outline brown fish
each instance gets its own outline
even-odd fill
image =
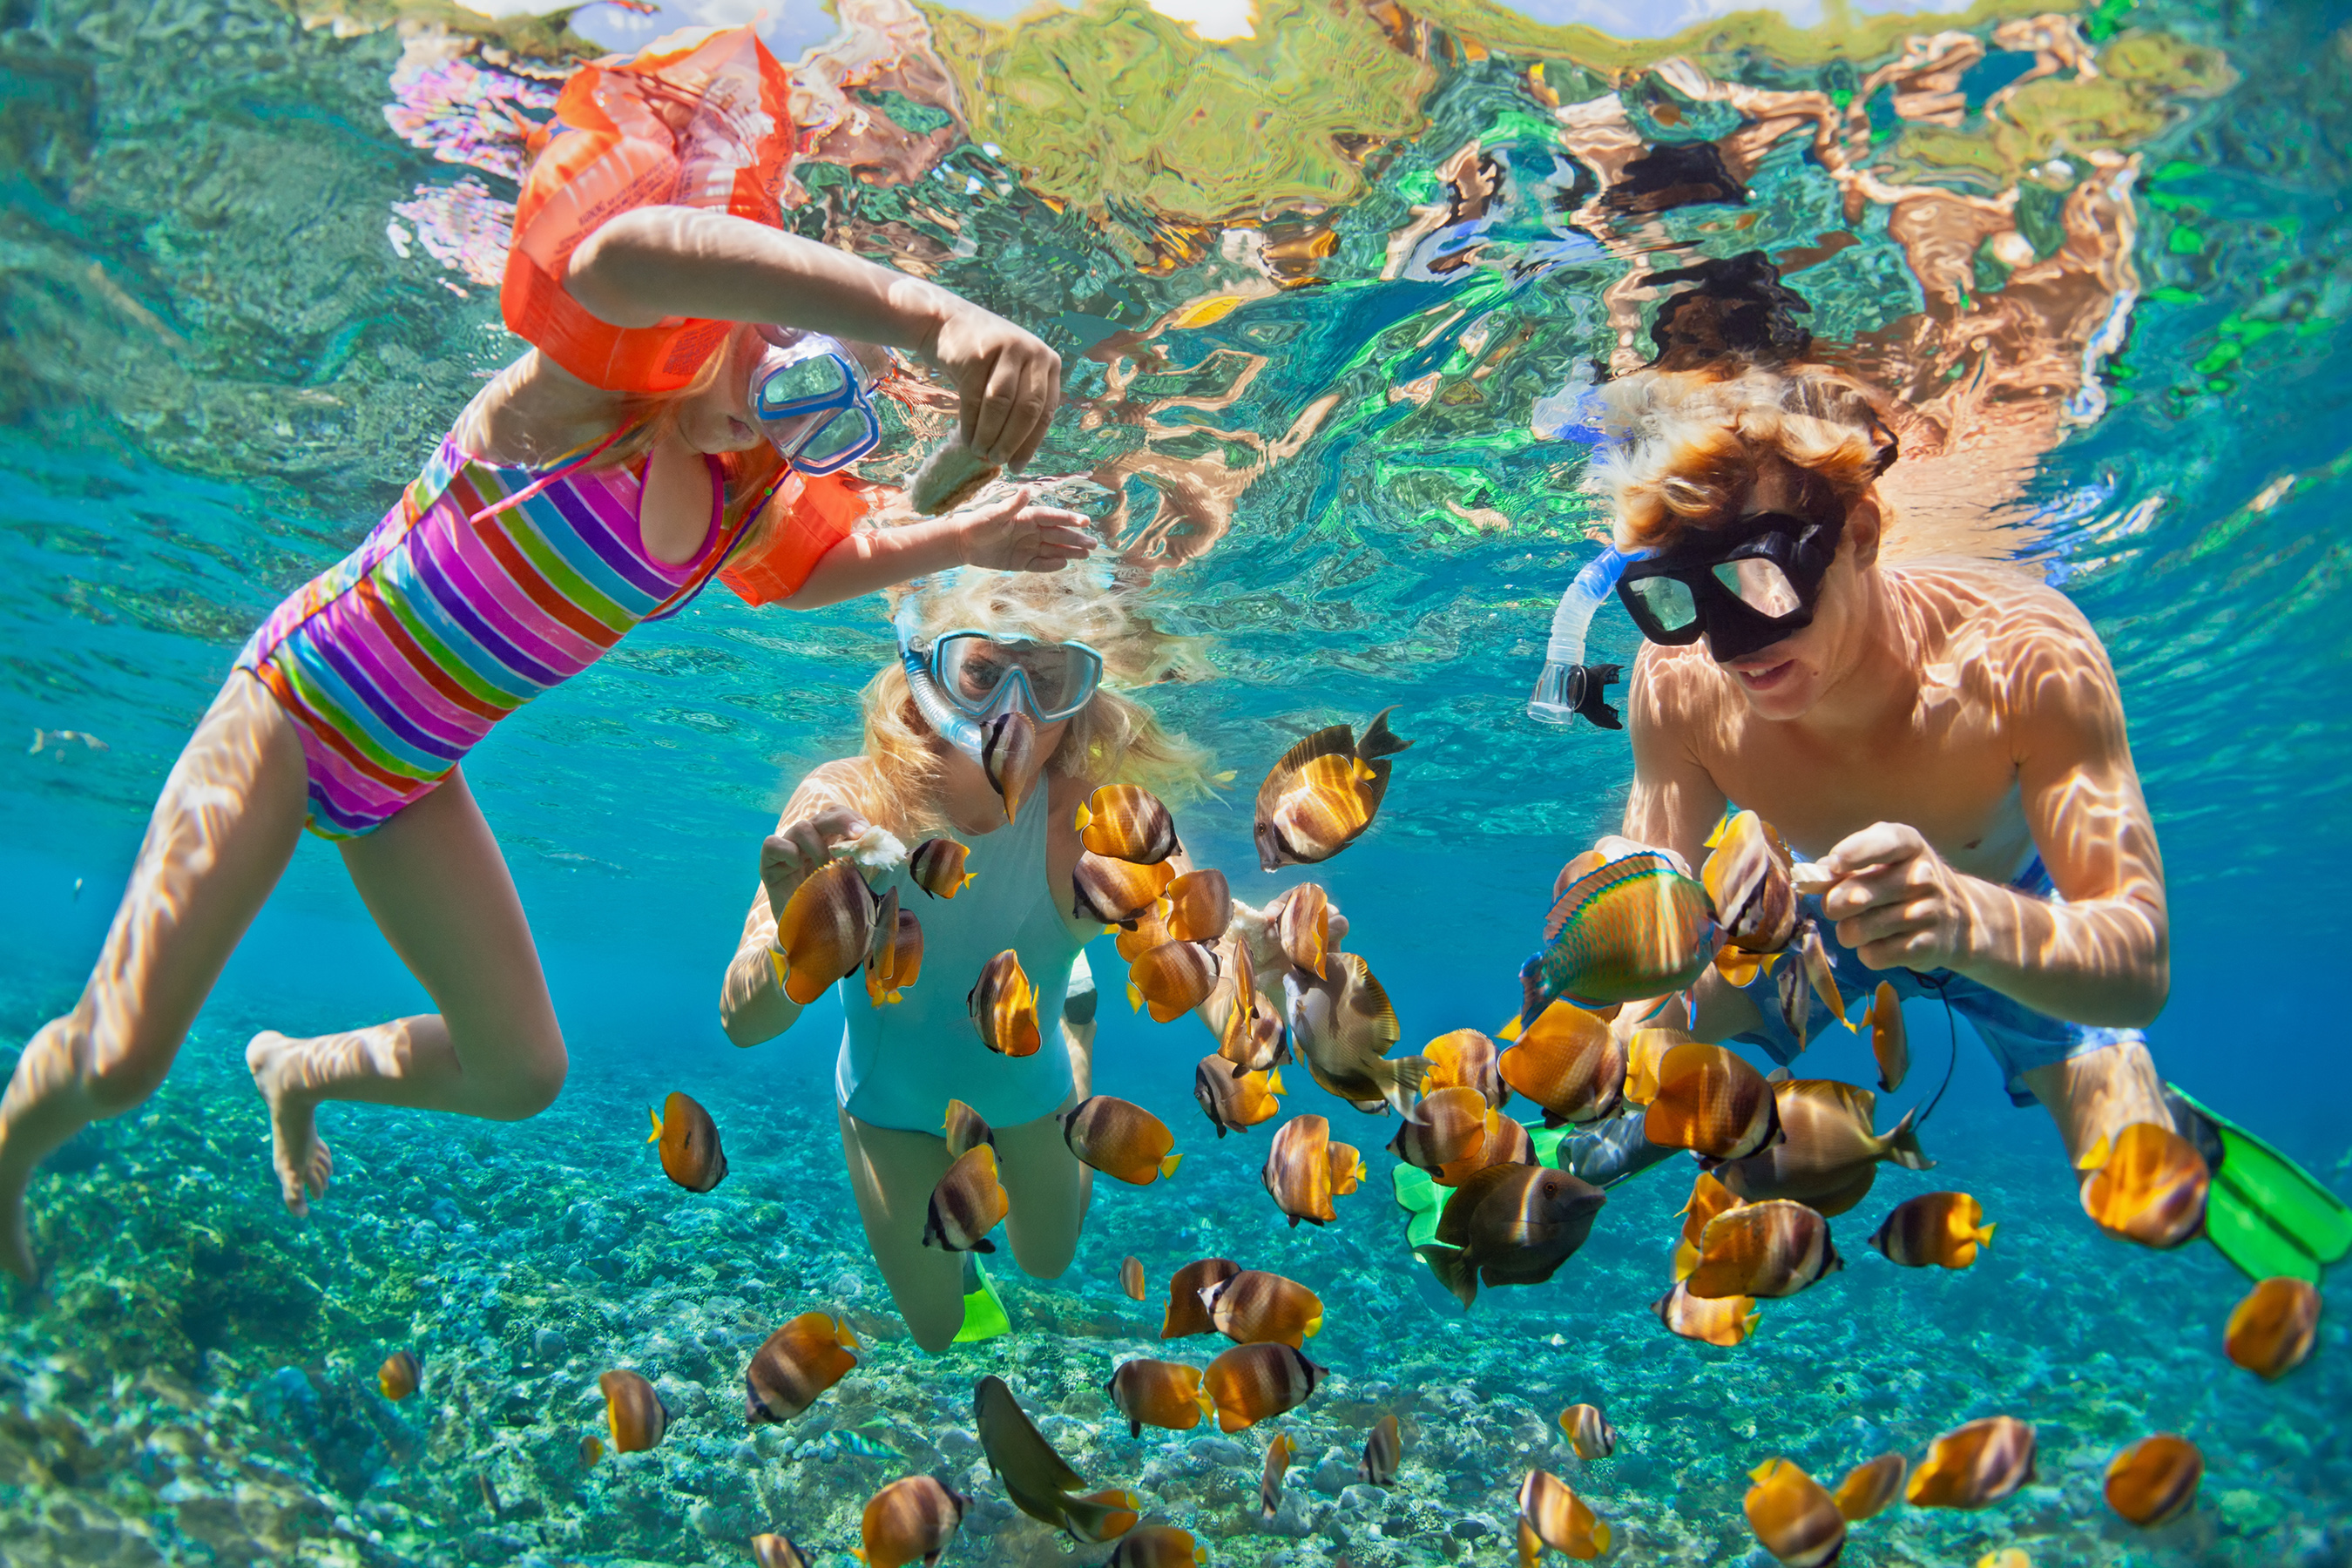
[[[1437,1089],[1418,1103],[1387,1147],[1402,1161],[1421,1169],[1433,1172],[1477,1150],[1485,1136],[1488,1103],[1476,1089],[1456,1087]]]
[[[2205,1466],[2197,1446],[2176,1434],[2156,1434],[2118,1451],[2105,1470],[2104,1488],[2106,1501],[2116,1513],[2133,1525],[2152,1529],[2166,1525],[2188,1510],[2194,1504]]]
[[[1172,940],[1192,942],[1213,942],[1224,935],[1232,920],[1232,900],[1226,877],[1220,871],[1210,868],[1192,871],[1171,881],[1163,896],[1166,903],[1165,921]]]
[[[1421,1053],[1429,1065],[1422,1085],[1424,1095],[1447,1087],[1466,1087],[1476,1090],[1490,1107],[1500,1109],[1511,1097],[1498,1070],[1499,1054],[1495,1041],[1481,1031],[1463,1027],[1440,1037],[1427,1044]]]
[[[1018,805],[1038,776],[1044,760],[1037,755],[1037,728],[1025,713],[1008,711],[982,722],[981,763],[985,778],[1002,799],[1008,825],[1015,819]]]
[[[1080,1101],[1060,1118],[1066,1145],[1087,1166],[1130,1184],[1147,1185],[1157,1180],[1172,1176],[1183,1156],[1172,1153],[1173,1136],[1163,1121],[1139,1106],[1117,1098],[1097,1095]]]
[[[1237,1078],[1253,1071],[1265,1071],[1289,1058],[1288,1032],[1259,993],[1247,943],[1236,933],[1231,933],[1215,946],[1219,981],[1202,1010],[1202,1016],[1218,1040],[1218,1055],[1227,1062],[1229,1075]]]
[[[1194,1261],[1181,1268],[1171,1279],[1160,1338],[1169,1339],[1213,1332],[1215,1328],[1202,1296],[1204,1290],[1241,1272],[1238,1265],[1227,1258],[1213,1258]]]
[[[1559,1423],[1570,1440],[1572,1449],[1580,1459],[1589,1461],[1612,1456],[1620,1436],[1598,1408],[1589,1403],[1570,1405],[1559,1414]]]
[[[1078,1498],[1066,1498],[1059,1505],[1063,1527],[1076,1541],[1086,1543],[1098,1543],[1117,1539],[1134,1530],[1148,1504],[1139,1494],[1126,1489],[1110,1489]]]
[[[635,1371],[614,1370],[601,1374],[598,1384],[606,1401],[608,1422],[614,1451],[625,1453],[648,1450],[660,1444],[670,1416],[650,1383]]]
[[[1195,1069],[1194,1097],[1221,1138],[1229,1131],[1244,1130],[1272,1119],[1279,1110],[1279,1096],[1285,1092],[1278,1069],[1245,1073],[1238,1079],[1232,1076],[1231,1066],[1223,1058],[1214,1055],[1202,1058]]]
[[[1916,1107],[1883,1137],[1874,1131],[1875,1096],[1871,1091],[1832,1079],[1787,1079],[1771,1086],[1781,1140],[1757,1152],[1718,1164],[1715,1173],[1729,1190],[1749,1201],[1787,1197],[1803,1202],[1827,1216],[1845,1212],[1867,1195],[1882,1161],[1916,1171],[1932,1167],[1915,1133]]]
[[[1272,1519],[1278,1513],[1284,1476],[1297,1453],[1297,1443],[1288,1434],[1281,1434],[1273,1438],[1266,1451],[1259,1497],[1261,1512],[1265,1519]]]
[[[1643,1133],[1651,1143],[1690,1150],[1705,1158],[1731,1161],[1762,1151],[1781,1136],[1772,1086],[1748,1062],[1725,1047],[1692,1042],[1673,1047],[1660,1063],[1657,1092],[1646,1110]]]
[[[1261,1270],[1245,1270],[1202,1288],[1199,1295],[1215,1330],[1237,1343],[1280,1342],[1297,1347],[1319,1331],[1323,1319],[1322,1301],[1312,1290],[1283,1277]]]
[[[1811,993],[1831,1016],[1853,1031],[1855,1026],[1845,1016],[1845,1005],[1834,976],[1834,972],[1817,922],[1808,921],[1800,940],[1798,950],[1801,963],[1801,966]]]
[[[1775,992],[1780,1018],[1796,1041],[1798,1051],[1801,1053],[1809,1045],[1813,994],[1807,984],[1807,977],[1802,963],[1780,965],[1775,982]]]
[[[1699,1239],[1697,1262],[1682,1285],[1693,1295],[1703,1298],[1756,1297],[1775,1298],[1793,1295],[1843,1265],[1832,1244],[1828,1225],[1819,1212],[1789,1199],[1745,1204],[1709,1220]]]
[[[1652,1304],[1652,1309],[1669,1330],[1682,1337],[1724,1347],[1738,1345],[1751,1333],[1761,1314],[1755,1310],[1752,1298],[1738,1297],[1711,1300],[1693,1296],[1679,1280],[1667,1294]]]
[[[750,1544],[756,1568],[814,1568],[811,1559],[788,1537],[772,1533],[760,1533],[751,1537]]]
[[[1901,1454],[1888,1453],[1860,1464],[1849,1470],[1834,1492],[1833,1500],[1841,1514],[1850,1522],[1860,1522],[1874,1517],[1901,1492],[1907,1467]]]
[[[1709,1173],[1703,1171],[1696,1177],[1692,1193],[1682,1211],[1684,1217],[1680,1241],[1674,1255],[1673,1278],[1685,1280],[1698,1263],[1699,1244],[1707,1224],[1718,1215],[1740,1205],[1742,1199]]]
[[[2126,1126],[2116,1140],[2102,1136],[2077,1163],[2079,1169],[2092,1173],[2080,1190],[2084,1212],[2107,1234],[2162,1250],[2182,1245],[2202,1229],[2210,1179],[2209,1168],[2194,1145],[2169,1128],[2143,1121]]]
[[[652,1128],[646,1142],[659,1144],[659,1158],[664,1172],[673,1182],[691,1192],[703,1193],[712,1190],[728,1173],[728,1165],[715,1123],[703,1107],[681,1091],[669,1094],[660,1113],[649,1110]]]
[[[1535,1151],[1526,1128],[1514,1118],[1491,1109],[1485,1113],[1483,1133],[1463,1155],[1430,1172],[1433,1180],[1441,1186],[1457,1187],[1475,1171],[1499,1165],[1537,1163]]]
[[[1402,1458],[1402,1435],[1398,1417],[1393,1413],[1381,1415],[1369,1433],[1358,1470],[1360,1480],[1365,1484],[1385,1489],[1392,1488]]]
[[[1392,707],[1374,716],[1360,743],[1349,725],[1336,725],[1318,731],[1293,745],[1272,769],[1258,792],[1254,833],[1263,869],[1271,873],[1286,864],[1321,862],[1338,854],[1362,834],[1382,804],[1392,764],[1388,759],[1412,744],[1395,736],[1386,722]]]
[[[1415,1253],[1466,1308],[1474,1304],[1480,1281],[1489,1286],[1541,1283],[1582,1245],[1606,1200],[1601,1191],[1562,1171],[1525,1164],[1505,1164],[1476,1171],[1456,1187],[1441,1212],[1434,1242],[1415,1248]]]
[[[1327,1370],[1308,1361],[1297,1348],[1279,1342],[1235,1345],[1214,1357],[1202,1375],[1202,1385],[1215,1405],[1221,1432],[1231,1433],[1297,1406],[1309,1397]]]
[[[1317,1083],[1359,1110],[1378,1112],[1388,1108],[1408,1115],[1428,1067],[1419,1055],[1389,1059],[1384,1053],[1400,1040],[1402,1032],[1387,994],[1360,954],[1334,952],[1327,955],[1328,978],[1318,980],[1295,968],[1282,976],[1291,1037]]]
[[[968,1104],[959,1100],[950,1100],[944,1121],[944,1136],[950,1159],[959,1159],[972,1149],[984,1144],[993,1148],[996,1137],[989,1124]]]
[[[1129,1255],[1123,1259],[1118,1271],[1118,1282],[1123,1292],[1131,1300],[1140,1302],[1147,1298],[1148,1285],[1144,1266],[1139,1258]]]
[[[1157,1525],[1137,1530],[1121,1541],[1104,1568],[1194,1568],[1208,1562],[1208,1554],[1191,1533],[1177,1526]]]
[[[846,1323],[821,1311],[799,1314],[767,1338],[752,1357],[746,1371],[746,1417],[748,1424],[780,1423],[799,1415],[858,1364],[859,1342]]]
[[[951,1252],[995,1252],[995,1245],[987,1236],[1009,1213],[1009,1198],[1000,1181],[995,1150],[992,1143],[981,1143],[956,1159],[932,1190],[920,1244]]]
[[[804,879],[789,898],[777,920],[775,945],[784,994],[795,1003],[807,1006],[835,983],[859,969],[872,944],[877,902],[853,859],[834,859]]]
[[[2011,1495],[2033,1477],[2035,1437],[2032,1426],[2007,1416],[1998,1415],[1970,1422],[1934,1439],[1925,1458],[1913,1469],[1906,1491],[1906,1500],[1915,1507],[1979,1508]]]
[[[895,886],[886,897],[884,910],[878,918],[874,945],[865,963],[865,984],[870,1005],[877,1006],[899,1003],[904,990],[919,980],[923,952],[923,931],[917,915],[897,906],[898,894]],[[886,929],[894,934],[885,937]]]
[[[1696,1043],[1691,1036],[1678,1028],[1655,1026],[1635,1029],[1626,1045],[1624,1098],[1627,1102],[1646,1107],[1654,1101],[1658,1090],[1660,1070],[1666,1054],[1678,1046]]]
[[[1143,955],[1172,940],[1160,913],[1160,906],[1156,906],[1139,916],[1131,927],[1116,928],[1114,935],[1114,943],[1120,958],[1130,964]]]
[[[1553,1004],[1499,1057],[1498,1074],[1505,1083],[1542,1108],[1546,1127],[1587,1123],[1611,1116],[1618,1109],[1626,1083],[1626,1055],[1607,1023],[1563,1000]]]
[[[1828,1491],[1798,1467],[1784,1458],[1774,1458],[1748,1472],[1755,1484],[1746,1493],[1743,1510],[1757,1539],[1777,1560],[1794,1568],[1822,1568],[1836,1561],[1845,1542],[1847,1521]]]
[[[967,995],[968,1012],[983,1047],[1008,1058],[1034,1055],[1043,1046],[1036,1008],[1037,994],[1022,967],[1016,950],[1007,948],[990,960]]]
[[[579,1449],[580,1462],[583,1469],[593,1468],[602,1459],[604,1450],[604,1445],[601,1439],[593,1436],[583,1437]]]
[[[1907,1077],[1910,1062],[1906,1031],[1899,1002],[1891,982],[1880,982],[1862,1020],[1870,1029],[1873,1052],[1879,1074],[1879,1088],[1885,1092],[1895,1092]]]
[[[1173,821],[1166,806],[1149,791],[1132,784],[1108,784],[1097,788],[1076,814],[1076,826],[1085,849],[1096,855],[1139,865],[1156,865],[1168,859],[1180,847]]]
[[[1788,946],[1795,934],[1800,905],[1790,879],[1791,857],[1781,837],[1753,811],[1742,811],[1721,829],[1702,868],[1701,879],[1727,942],[1752,954],[1772,954]]]
[[[1974,1262],[1980,1248],[1990,1243],[1996,1226],[1983,1224],[1981,1206],[1970,1194],[1938,1191],[1916,1196],[1896,1206],[1869,1239],[1869,1244],[1893,1262],[1908,1267],[1939,1266],[1950,1269],[1965,1268]]]
[[[2318,1289],[2305,1279],[2275,1276],[2260,1281],[2231,1311],[2225,1331],[2224,1349],[2229,1361],[2267,1380],[2276,1380],[2301,1364],[2313,1349],[2321,1304]]]
[[[975,1424],[985,1458],[1004,1485],[1008,1496],[1023,1511],[1050,1525],[1065,1529],[1071,1496],[1087,1484],[1035,1427],[1002,1378],[989,1373],[975,1384],[973,1401]]]
[[[1202,1005],[1216,985],[1216,966],[1208,950],[1189,941],[1171,941],[1139,957],[1130,964],[1128,994],[1132,1009],[1148,1006],[1154,1022],[1168,1023]]]
[[[1349,1144],[1330,1142],[1326,1148],[1331,1195],[1346,1195],[1356,1191],[1367,1173],[1360,1152]]]
[[[1108,927],[1132,925],[1151,912],[1175,875],[1167,862],[1139,865],[1088,852],[1082,852],[1073,871],[1074,917],[1096,921]]]
[[[1129,1425],[1131,1436],[1139,1436],[1145,1425],[1170,1430],[1190,1430],[1199,1426],[1204,1416],[1215,1415],[1216,1406],[1202,1388],[1201,1369],[1164,1360],[1140,1358],[1119,1363],[1104,1388]]]
[[[1309,881],[1293,889],[1267,913],[1286,962],[1292,966],[1320,979],[1325,978],[1328,944],[1329,900],[1324,888]]]
[[[1589,1506],[1556,1477],[1543,1470],[1531,1470],[1518,1491],[1521,1528],[1521,1562],[1528,1562],[1528,1538],[1579,1560],[1592,1560],[1607,1551],[1612,1539],[1610,1527],[1596,1517]]]
[[[402,1349],[387,1357],[379,1369],[377,1384],[383,1398],[395,1402],[402,1401],[415,1394],[421,1379],[421,1364],[415,1353]]]
[[[1302,1219],[1320,1226],[1336,1217],[1331,1202],[1328,1121],[1318,1114],[1295,1116],[1276,1131],[1262,1172],[1262,1182],[1294,1228]]]
[[[909,855],[908,865],[911,879],[931,896],[950,900],[975,879],[966,868],[969,854],[968,847],[952,838],[938,837],[921,842]]]
[[[890,1483],[867,1500],[861,1517],[861,1547],[851,1553],[868,1568],[898,1568],[919,1560],[927,1565],[937,1563],[953,1540],[971,1500],[929,1476],[912,1476]]]

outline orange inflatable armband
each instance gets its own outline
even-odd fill
[[[583,66],[566,83],[556,106],[553,133],[525,174],[500,293],[501,312],[508,327],[574,375],[607,390],[652,393],[685,386],[730,330],[730,322],[673,317],[646,328],[620,328],[596,319],[570,295],[564,282],[573,250],[600,226],[623,212],[653,204],[719,210],[781,228],[778,192],[793,148],[788,75],[749,26],[712,31],[689,47]]]
[[[792,470],[782,480],[776,496],[787,510],[758,553],[731,562],[719,573],[719,579],[748,604],[757,606],[791,596],[803,585],[816,564],[834,545],[851,534],[872,506],[865,487],[846,474],[806,475]]]

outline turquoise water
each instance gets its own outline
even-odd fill
[[[534,925],[574,1058],[564,1097],[509,1127],[357,1108],[325,1113],[337,1184],[307,1223],[273,1201],[265,1121],[237,1047],[424,1006],[322,845],[308,845],[233,963],[163,1092],[91,1131],[37,1180],[36,1245],[52,1268],[0,1315],[0,1556],[11,1563],[746,1562],[745,1538],[782,1528],[814,1552],[855,1545],[856,1509],[884,1481],[916,1469],[970,1475],[970,1388],[993,1370],[1097,1486],[1134,1486],[1223,1563],[1499,1563],[1529,1466],[1552,1468],[1612,1522],[1625,1561],[1736,1562],[1746,1471],[1774,1453],[1829,1478],[1885,1448],[2008,1412],[2041,1432],[2040,1480],[1981,1514],[1899,1510],[1856,1528],[1844,1561],[1969,1564],[2021,1547],[2034,1563],[2352,1563],[2352,1406],[2340,1322],[2326,1319],[2311,1363],[2264,1386],[2222,1361],[2220,1327],[2244,1283],[2210,1247],[2153,1255],[2102,1239],[2039,1112],[2011,1110],[1982,1051],[1962,1041],[1931,1152],[1839,1223],[1850,1267],[1717,1351],[1671,1338],[1645,1305],[1664,1289],[1681,1166],[1613,1192],[1591,1242],[1548,1286],[1493,1291],[1465,1318],[1433,1304],[1388,1200],[1387,1131],[1304,1089],[1286,1108],[1351,1121],[1373,1169],[1322,1231],[1276,1229],[1256,1178],[1264,1131],[1217,1142],[1189,1103],[1199,1035],[1106,1007],[1097,1087],[1152,1107],[1189,1159],[1175,1183],[1100,1187],[1076,1267],[1054,1282],[1000,1274],[1016,1332],[928,1359],[903,1338],[850,1212],[825,1100],[835,1026],[739,1053],[718,1034],[714,995],[783,791],[810,763],[854,747],[856,686],[885,657],[888,628],[871,603],[797,617],[709,595],[504,725],[467,765]],[[2032,56],[1996,47],[1906,118],[1897,83],[1863,90],[1912,29],[1992,41],[1996,18],[1802,30],[1738,24],[1623,47],[1474,6],[1261,9],[1257,35],[1209,45],[1141,9],[1045,13],[1004,30],[950,11],[793,9],[778,41],[824,60],[866,59],[854,101],[880,129],[797,168],[801,231],[936,272],[1067,356],[1074,406],[1039,459],[1104,487],[1102,507],[1188,670],[1149,694],[1163,718],[1213,746],[1234,787],[1181,814],[1187,840],[1256,900],[1247,843],[1254,781],[1297,733],[1396,703],[1404,758],[1366,841],[1322,868],[1401,1012],[1408,1046],[1514,1006],[1552,868],[1613,824],[1631,773],[1622,737],[1522,717],[1553,599],[1591,547],[1580,446],[1556,437],[1643,305],[1622,280],[1675,258],[1771,250],[1826,345],[1948,412],[1957,456],[1906,458],[1897,480],[1914,547],[2037,563],[2092,617],[2114,652],[2173,901],[2173,993],[2151,1035],[2162,1070],[2346,1189],[2342,824],[2352,37],[2344,7],[2110,5],[2068,22],[2097,75],[2066,68],[1994,103]],[[479,374],[515,353],[462,214],[511,194],[495,139],[458,134],[415,84],[448,59],[524,103],[579,41],[518,23],[441,34],[388,6],[312,26],[263,0],[139,7],[13,0],[0,11],[0,1039],[19,1040],[70,1003],[96,950],[157,787],[239,643],[283,594],[346,550],[412,472]],[[1114,1361],[1154,1351],[1158,1289],[1143,1307],[1118,1290],[1118,1259],[1224,1254],[1303,1280],[1332,1307],[1311,1347],[1332,1381],[1285,1420],[1300,1445],[1290,1509],[1262,1526],[1254,1500],[1263,1431],[1139,1441],[1098,1389]],[[1599,217],[1554,104],[1615,89],[1644,142],[1732,136],[1740,114],[1694,84],[1819,93],[1860,108],[1858,206],[1790,133],[1744,174],[1747,203]],[[805,1419],[749,1433],[736,1394],[750,1350],[807,1308],[845,1310],[877,1352]],[[1972,1269],[1899,1275],[1859,1242],[1893,1198],[1965,1188],[2001,1225]],[[2155,1533],[2108,1514],[2096,1482],[2107,1457],[2147,1430],[2203,1447],[2203,1498]],[[1988,237],[1924,284],[1893,192],[2018,193],[2006,251]],[[670,1185],[642,1144],[644,1106],[687,1089],[713,1110],[733,1174],[705,1198]],[[583,1469],[577,1442],[602,1425],[594,1379],[627,1364],[654,1375],[679,1419],[660,1449]],[[1064,1552],[982,1474],[952,1563],[1060,1562]],[[1350,1492],[1353,1456],[1379,1414],[1399,1414],[1408,1439],[1399,1487]],[[1559,1408],[1589,1400],[1624,1435],[1589,1466],[1559,1440]],[[427,1366],[423,1393],[398,1406],[373,1393],[373,1368],[409,1346]],[[1914,1012],[1921,1075],[1941,1070],[1940,1016]],[[2116,194],[2070,237],[2066,201],[2102,178]],[[833,1428],[866,1433],[897,1459],[833,1453]],[[1869,1075],[1841,1037],[1808,1070]],[[1633,635],[1613,611],[1595,636],[1630,659]]]

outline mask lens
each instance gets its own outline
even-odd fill
[[[850,410],[831,416],[812,432],[799,447],[797,455],[813,464],[827,463],[854,457],[867,434],[863,422]]]
[[[838,361],[828,355],[817,355],[776,366],[763,377],[757,395],[758,412],[764,417],[772,417],[789,411],[793,405],[810,401],[837,399],[846,391],[846,381]]]
[[[1672,576],[1652,576],[1633,580],[1628,586],[1661,630],[1669,634],[1682,631],[1696,624],[1697,616],[1696,603],[1688,586]]]
[[[1801,609],[1801,599],[1779,563],[1763,557],[1745,557],[1717,564],[1712,568],[1716,579],[1749,608],[1769,619],[1781,619]]]

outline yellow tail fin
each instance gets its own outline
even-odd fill
[[[1163,1179],[1171,1178],[1184,1156],[1171,1152],[1159,1163],[1160,1174]]]
[[[1278,1095],[1287,1093],[1282,1084],[1278,1068],[1268,1070],[1266,1086],[1268,1092]]]
[[[1605,1552],[1609,1549],[1612,1539],[1612,1532],[1609,1526],[1604,1522],[1596,1521],[1591,1533],[1591,1540],[1599,1552]]]
[[[2076,1169],[2084,1171],[2095,1171],[2103,1167],[2112,1156],[2112,1145],[2109,1138],[2104,1134],[2076,1162]]]
[[[1989,1246],[1997,1224],[1987,1224],[1974,1232],[1972,1238],[1979,1247]]]
[[[1082,834],[1092,821],[1093,817],[1088,805],[1082,801],[1077,809],[1075,820],[1075,829]]]
[[[648,1110],[652,1129],[646,1141],[650,1144],[658,1142],[663,1130],[663,1125],[658,1112],[649,1106]]]
[[[1143,995],[1137,984],[1130,982],[1127,988],[1127,993],[1130,1005],[1131,1011],[1139,1010],[1143,1005]]]
[[[1517,1041],[1522,1032],[1522,1022],[1520,1016],[1515,1013],[1496,1032],[1496,1037],[1506,1042]]]

